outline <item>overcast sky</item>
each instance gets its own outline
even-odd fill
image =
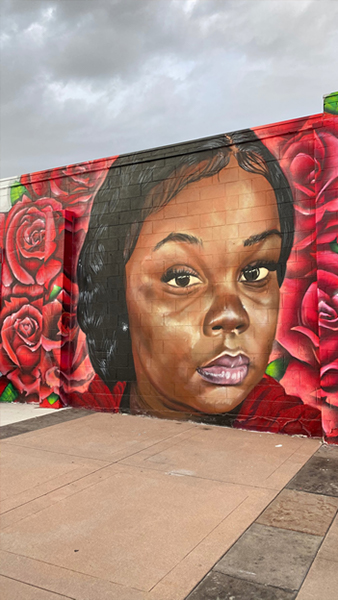
[[[172,143],[321,112],[323,94],[338,90],[338,0],[1,0],[1,178],[43,169]]]

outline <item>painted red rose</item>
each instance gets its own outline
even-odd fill
[[[279,317],[279,325],[277,329],[276,338],[280,345],[284,347],[291,356],[309,364],[314,368],[319,365],[319,350],[318,323],[317,282],[310,282],[306,279],[292,279],[286,280],[284,285]]]
[[[65,312],[62,300],[63,295],[61,292],[57,299],[44,305],[42,310],[43,316],[42,343],[43,348],[48,352],[60,349],[64,344],[74,339],[78,330],[78,326],[75,313]]]
[[[47,384],[46,372],[60,365],[56,356],[61,354],[63,346],[76,337],[78,329],[74,314],[70,319],[63,311],[62,303],[57,299],[42,306],[42,299],[36,300],[30,303],[27,298],[13,298],[10,302],[6,301],[2,313],[2,342],[0,346],[0,371],[8,377],[26,400],[32,394],[38,395],[35,399],[47,397],[50,393],[57,390]],[[67,323],[66,328],[62,323],[63,319]],[[68,360],[74,360],[69,355]]]
[[[337,342],[333,341],[338,332],[334,332],[336,304],[332,281],[338,274],[338,134],[337,118],[334,123],[324,117],[319,119],[313,118],[307,119],[296,133],[290,133],[290,123],[278,131],[276,136],[264,138],[264,131],[258,133],[274,155],[278,158],[293,192],[295,215],[295,232],[293,248],[288,262],[286,276],[281,291],[281,309],[276,338],[289,360],[289,365],[282,381],[289,393],[298,392],[304,402],[315,404],[320,395],[320,366],[323,387],[322,400],[333,402],[334,394],[330,398],[327,390],[333,390],[336,380]],[[299,380],[299,373],[303,373],[302,381]]]
[[[84,391],[93,377],[94,373],[88,355],[85,334],[79,329],[75,312],[66,312],[70,305],[68,296],[63,290],[55,301],[45,304],[43,310],[44,323],[42,334],[42,345],[44,351],[40,365],[41,379],[40,397],[47,397],[52,391],[63,397],[66,404],[65,392],[74,391]]]
[[[58,169],[54,169],[50,174],[50,184],[52,193],[55,198],[66,199],[87,195],[91,190],[96,189],[103,178],[105,174],[102,166],[98,169],[92,162],[88,162],[77,165],[68,166],[61,171]],[[108,161],[105,161],[104,169],[108,169]]]
[[[318,272],[318,283],[319,287],[318,292],[319,322],[320,350],[321,374],[321,385],[323,392],[323,399],[328,403],[338,406],[338,276],[332,272],[320,270]]]
[[[338,205],[338,139],[335,132],[324,127],[303,135],[303,140],[297,137],[284,148],[283,163],[291,184],[296,191],[295,197],[296,223],[295,244],[293,250],[296,254],[293,276],[297,277],[297,267],[304,251],[317,262],[317,272],[313,271],[307,275],[308,284],[307,291],[301,283],[298,289],[302,289],[303,298],[298,294],[294,295],[294,320],[298,318],[298,324],[284,323],[281,342],[291,353],[295,358],[304,361],[314,369],[316,365],[311,356],[311,351],[320,366],[321,392],[322,402],[338,406],[338,342],[337,338],[338,302],[338,221],[337,217]],[[311,222],[312,200],[315,196],[315,223]],[[289,304],[289,314],[292,314],[292,300]],[[305,338],[296,340],[297,333]],[[291,286],[286,279],[286,289]],[[288,268],[287,276],[293,271]],[[307,151],[314,155],[309,157]],[[311,210],[306,210],[307,204]],[[298,276],[305,276],[302,272]]]
[[[321,410],[323,431],[325,436],[326,443],[338,444],[338,407],[328,404],[324,402]]]
[[[316,174],[321,168],[321,164],[316,158],[314,152],[314,131],[302,131],[297,135],[291,137],[285,144],[281,150],[281,164],[287,177],[293,188],[294,194],[294,199],[299,208],[304,211],[304,214],[309,214],[315,210],[315,178]]]
[[[316,227],[316,222],[315,215],[304,215],[299,211],[295,210],[295,223],[294,242],[287,265],[286,278],[293,278],[297,279],[306,277],[313,280],[316,276],[317,258]]]
[[[39,353],[37,352],[41,344],[42,320],[42,315],[40,311],[32,305],[26,304],[15,313],[7,317],[4,321],[2,328],[2,344],[10,359],[24,370],[29,370],[37,365],[39,361]]]
[[[332,119],[317,119],[312,117],[304,121],[302,127],[297,127],[297,133],[289,134],[290,124],[287,123],[278,128],[276,136],[272,136],[266,128],[258,128],[257,134],[279,161],[293,191],[296,209],[303,211],[304,215],[313,214],[321,201],[327,202],[326,191],[337,178],[338,152],[338,135],[337,118],[333,124]]]
[[[316,140],[314,132],[306,122],[302,130],[293,135],[279,136],[267,140],[267,145],[273,153],[277,154],[280,160],[280,164],[289,182],[293,194],[295,223],[293,248],[288,262],[286,277],[297,279],[307,277],[310,283],[315,280],[316,262],[316,178],[323,168],[322,164],[315,155]]]
[[[4,302],[2,313],[3,338],[0,349],[0,368],[25,398],[44,399],[52,392],[60,394],[72,391],[82,392],[89,384],[94,374],[88,355],[85,336],[78,326],[76,318],[76,306],[78,298],[76,279],[77,260],[87,231],[91,207],[95,194],[102,184],[115,157],[23,176],[19,182],[26,189],[22,199],[15,204],[7,216],[4,240],[6,261],[3,266]]]
[[[317,210],[320,209],[323,204],[327,204],[333,198],[329,195],[330,190],[334,190],[334,198],[337,198],[338,168],[338,137],[330,131],[323,129],[316,132],[315,155],[316,160],[320,167],[317,172],[315,189],[316,193],[316,200]]]
[[[288,365],[285,374],[280,382],[288,394],[293,394],[300,397],[305,404],[308,404],[316,408],[321,408],[320,379],[320,364],[313,366],[294,357],[287,357]]]
[[[318,292],[319,321],[319,325],[321,334],[325,334],[327,332],[338,332],[338,276],[330,272],[320,270],[318,273],[318,281],[320,285]],[[338,343],[337,345],[337,355],[338,353]]]
[[[324,162],[325,167],[319,177],[316,185],[317,199],[316,223],[317,235],[318,292],[319,322],[319,339],[321,370],[321,392],[323,403],[323,424],[327,439],[337,434],[338,426],[338,277],[338,220],[337,216],[338,206],[338,138],[334,130],[330,131],[324,129],[317,134],[322,144],[318,149],[318,153]]]
[[[20,298],[6,304],[3,312],[2,321],[0,353],[0,371],[11,380],[20,393],[27,394],[39,394],[39,366],[41,355],[41,338],[43,326],[43,319],[41,311],[38,306],[28,303],[27,298]]]
[[[42,171],[29,174],[22,175],[20,179],[20,183],[25,187],[28,194],[31,200],[35,200],[41,197],[46,197],[50,196],[50,189],[48,179],[48,172]]]
[[[63,332],[64,336],[61,344],[57,347],[52,348],[52,352],[48,356],[48,361],[45,356],[41,367],[44,386],[48,392],[45,396],[53,391],[59,395],[63,399],[64,404],[68,404],[68,394],[75,392],[82,393],[86,391],[95,374],[89,358],[86,342],[86,336],[78,326],[68,331],[64,328]],[[66,326],[67,329],[70,323],[68,322]]]
[[[46,281],[51,282],[62,270],[63,263],[65,222],[61,211],[62,207],[60,203],[51,198],[42,198],[32,203],[26,195],[22,200],[16,203],[8,215],[5,232],[5,250],[7,264],[4,269],[3,276],[3,282],[6,287],[17,282],[26,286],[44,285]]]
[[[313,282],[315,278],[316,264],[316,179],[323,168],[323,164],[317,157],[315,151],[317,142],[314,130],[305,130],[288,139],[281,149],[281,165],[290,184],[293,193],[294,201],[295,225],[294,243],[288,266],[287,277],[307,277]]]
[[[117,158],[112,156],[110,158],[73,165],[47,171],[24,175],[21,177],[20,182],[26,189],[33,202],[43,196],[50,196],[62,203],[63,208],[67,208],[73,212],[75,216],[79,217],[90,214],[90,207],[95,193],[102,184],[108,172],[109,168]]]

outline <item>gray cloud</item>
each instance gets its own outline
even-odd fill
[[[164,0],[30,0],[3,0],[1,11],[1,99],[2,177],[169,143],[272,122],[322,111],[322,94],[337,90],[338,54],[338,3],[334,0]]]

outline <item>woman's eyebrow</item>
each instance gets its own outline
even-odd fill
[[[242,242],[245,247],[250,246],[260,242],[264,240],[268,237],[273,235],[277,235],[282,238],[282,234],[279,230],[275,229],[271,229],[273,230],[267,230],[259,234],[256,234],[251,236]]]
[[[203,243],[201,239],[196,237],[195,236],[183,233],[176,233],[172,232],[165,238],[156,244],[156,245],[153,250],[154,251],[158,250],[158,249],[166,243],[171,241],[178,242],[182,242],[192,244],[197,244],[203,247]]]

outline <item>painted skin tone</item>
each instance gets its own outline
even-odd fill
[[[135,249],[126,266],[126,294],[137,384],[131,389],[131,410],[160,417],[185,418],[203,413],[220,414],[235,409],[263,377],[274,340],[279,306],[279,289],[276,270],[281,248],[280,224],[274,190],[263,176],[245,172],[232,155],[229,165],[216,175],[188,185],[166,206],[145,220]]]

